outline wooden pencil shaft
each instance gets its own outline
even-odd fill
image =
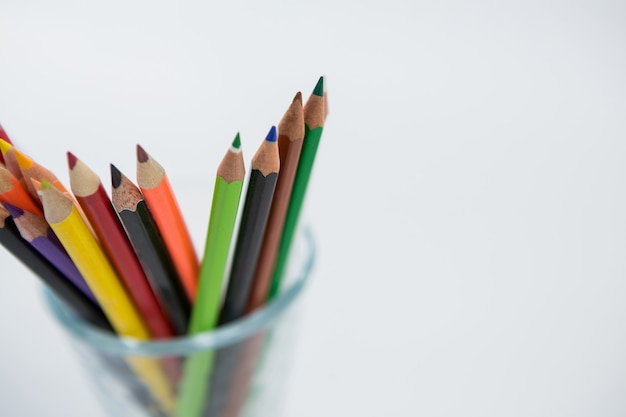
[[[145,202],[142,200],[137,203],[135,211],[123,210],[119,213],[130,241],[152,287],[170,320],[176,334],[184,334],[187,330],[191,307],[169,255]]]
[[[12,219],[6,218],[4,227],[0,227],[0,243],[29,269],[71,310],[87,322],[103,330],[112,332],[112,328],[102,310],[73,285],[67,278],[26,241],[22,239],[18,230]]]
[[[219,323],[224,324],[242,317],[245,313],[250,290],[262,240],[266,225],[272,198],[279,173],[273,172],[266,176],[259,170],[253,169],[251,173],[236,243],[229,283]]]

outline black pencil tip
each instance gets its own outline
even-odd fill
[[[118,188],[120,185],[122,181],[122,173],[112,164],[110,164],[111,173],[112,185],[114,188]]]

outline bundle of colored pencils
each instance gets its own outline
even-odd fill
[[[0,243],[30,269],[76,314],[93,325],[122,336],[143,340],[164,339],[207,331],[240,318],[261,307],[279,292],[326,116],[324,81],[322,76],[305,104],[298,91],[277,127],[271,128],[252,159],[248,185],[241,205],[245,173],[241,141],[238,133],[217,170],[203,260],[198,260],[190,235],[164,168],[141,146],[137,146],[136,184],[111,164],[111,193],[109,197],[98,175],[71,152],[67,153],[70,183],[69,189],[50,171],[20,150],[0,127]]]

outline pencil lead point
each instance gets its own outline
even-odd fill
[[[74,168],[76,164],[78,159],[77,158],[74,154],[68,151],[67,154],[69,168],[70,170]]]
[[[232,143],[232,147],[237,150],[241,147],[240,134],[239,132],[238,132]]]
[[[301,104],[302,102],[302,93],[299,91],[298,91],[293,100],[294,102],[297,101]]]
[[[41,190],[41,191],[45,191],[51,189],[52,187],[51,183],[47,180],[44,178],[42,178],[40,182]],[[34,183],[35,179],[31,179],[33,182]]]
[[[318,81],[313,91],[313,94],[318,96],[321,97],[323,96],[324,92],[324,76],[321,76]]]
[[[117,188],[120,186],[122,179],[122,175],[120,171],[112,164],[110,164],[111,175],[112,183],[113,188]]]
[[[0,150],[3,156],[4,155],[12,148],[12,145],[3,138],[0,138]]]
[[[14,154],[20,169],[26,169],[30,168],[33,164],[33,160],[29,157],[18,150],[14,148]]]
[[[148,153],[138,144],[137,147],[137,158],[138,162],[143,163],[148,161],[149,157]]]
[[[276,142],[277,140],[277,131],[275,126],[272,126],[268,134],[265,139],[266,141],[271,142]]]
[[[24,214],[24,210],[21,209],[9,203],[5,203],[4,206],[6,210],[10,213],[11,217],[16,218],[18,218]]]

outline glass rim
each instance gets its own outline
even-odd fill
[[[281,293],[266,305],[255,312],[244,317],[210,331],[164,340],[141,341],[133,338],[120,337],[97,328],[91,325],[81,318],[69,311],[55,295],[48,289],[44,289],[44,298],[55,319],[70,336],[96,349],[106,353],[122,356],[183,356],[206,350],[213,350],[228,346],[243,340],[264,329],[281,317],[299,296],[308,280],[313,267],[316,254],[315,240],[309,226],[305,226],[301,232],[301,240],[305,246],[305,253],[294,279]]]

